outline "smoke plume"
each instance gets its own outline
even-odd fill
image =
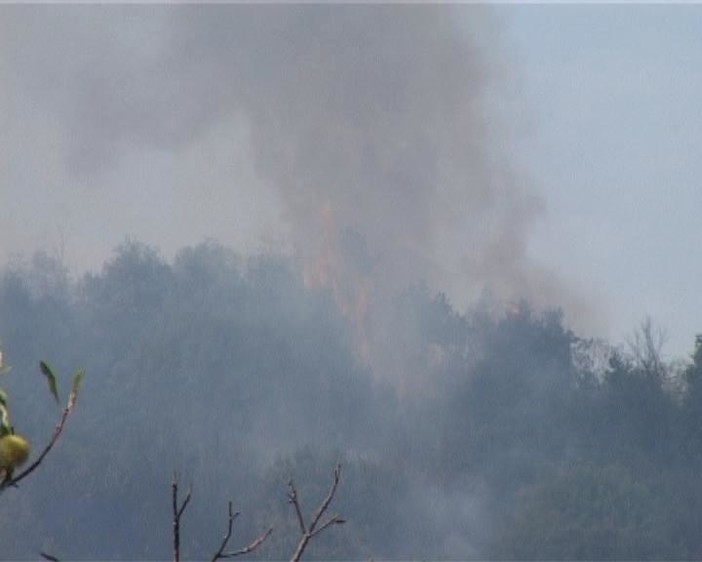
[[[366,311],[383,303],[390,294],[423,280],[434,290],[445,291],[460,309],[487,292],[500,301],[526,298],[537,304],[578,305],[553,276],[529,261],[528,242],[532,226],[543,216],[543,204],[513,160],[511,128],[500,94],[505,64],[494,38],[495,23],[484,6],[181,5],[177,6],[4,6],[3,11],[3,67],[12,86],[2,101],[19,103],[18,117],[8,117],[10,131],[28,127],[27,138],[6,138],[1,144],[15,147],[3,159],[3,183],[12,194],[34,190],[32,215],[45,227],[43,242],[65,235],[74,254],[94,257],[128,234],[171,251],[199,237],[214,237],[241,247],[271,243],[298,255],[308,283],[333,289],[340,306],[355,324],[360,348],[367,356],[372,322]],[[16,202],[2,226],[6,240],[26,236],[26,202]],[[100,241],[102,251],[88,249]]]

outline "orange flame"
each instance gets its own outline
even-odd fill
[[[327,203],[320,208],[319,217],[322,242],[318,254],[311,264],[306,264],[304,274],[304,283],[306,288],[319,287],[329,289],[341,314],[349,320],[353,327],[355,342],[360,356],[367,361],[370,355],[370,347],[368,337],[367,319],[371,289],[371,280],[360,272],[341,250],[339,242],[339,228],[336,223],[332,206]]]

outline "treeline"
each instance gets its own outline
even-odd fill
[[[347,522],[311,545],[307,556],[318,559],[655,559],[694,559],[702,555],[702,340],[698,339],[689,363],[664,363],[652,327],[645,325],[632,349],[620,350],[573,335],[557,312],[533,312],[526,303],[498,315],[484,302],[463,314],[421,285],[402,289],[390,307],[398,340],[411,347],[414,369],[422,373],[410,390],[398,391],[397,378],[370,368],[355,352],[353,330],[327,290],[305,288],[295,262],[280,256],[241,257],[213,242],[182,250],[171,263],[143,244],[129,243],[119,248],[100,273],[72,280],[59,262],[40,253],[29,263],[5,267],[0,282],[0,342],[12,369],[3,384],[12,398],[13,418],[35,444],[49,436],[56,416],[46,392],[37,392],[37,360],[48,359],[58,372],[86,369],[80,405],[52,458],[17,490],[8,490],[0,501],[0,557],[15,559],[35,558],[40,549],[70,559],[165,559],[170,553],[169,484],[175,470],[183,484],[193,483],[193,499],[182,525],[182,557],[199,560],[210,556],[225,531],[228,499],[242,512],[234,531],[244,544],[272,525],[275,532],[254,556],[273,560],[289,557],[297,538],[296,518],[286,500],[287,481],[294,476],[304,508],[312,509],[327,487],[334,464],[343,464],[343,478],[335,503]]]

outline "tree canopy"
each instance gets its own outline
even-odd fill
[[[643,338],[638,349],[622,350],[579,337],[567,327],[558,311],[534,311],[525,303],[503,314],[488,314],[479,306],[462,312],[424,286],[400,288],[387,315],[394,319],[388,340],[411,352],[414,387],[398,391],[396,380],[358,356],[350,319],[335,305],[332,290],[306,287],[293,259],[268,255],[244,258],[212,242],[184,249],[170,262],[138,242],[122,245],[100,271],[73,280],[58,262],[40,254],[28,264],[5,268],[0,278],[0,340],[15,372],[3,382],[13,399],[13,413],[31,442],[38,442],[55,421],[46,409],[46,395],[35,392],[36,359],[48,357],[61,373],[82,364],[88,372],[79,416],[52,457],[51,470],[37,471],[21,488],[2,495],[0,537],[4,558],[25,559],[44,549],[72,559],[156,559],[168,552],[170,540],[168,483],[175,469],[194,486],[198,500],[190,505],[182,558],[201,556],[220,540],[227,497],[247,516],[237,523],[242,536],[253,536],[270,523],[274,534],[252,557],[279,559],[289,555],[297,523],[286,502],[285,489],[292,476],[302,493],[300,499],[323,497],[329,471],[341,461],[346,479],[336,500],[348,523],[309,546],[308,556],[317,559],[403,558],[598,559],[692,559],[702,555],[702,481],[702,338],[697,339],[690,361],[682,369],[662,361],[655,345]]]

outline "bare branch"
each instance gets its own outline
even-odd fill
[[[310,539],[311,538],[309,534],[304,534],[301,538],[296,549],[291,558],[291,562],[299,562]]]
[[[249,545],[239,550],[235,551],[223,552],[232,536],[233,522],[239,516],[239,512],[234,513],[232,507],[232,502],[230,501],[228,505],[228,522],[227,531],[218,550],[211,559],[211,562],[215,562],[220,559],[234,558],[234,557],[247,554],[254,551],[256,549],[269,537],[273,529],[269,528],[266,532],[258,537]]]
[[[177,477],[175,473],[172,482],[172,501],[173,523],[173,556],[174,562],[179,562],[179,545],[180,541],[179,532],[178,496],[178,488]]]
[[[338,514],[336,514],[333,516],[313,532],[310,533],[310,536],[313,537],[319,534],[323,531],[330,526],[334,524],[343,524],[347,521]]]
[[[340,479],[341,469],[340,465],[337,465],[334,472],[334,481],[327,495],[314,513],[311,524],[308,531],[306,531],[304,520],[302,516],[296,491],[292,479],[289,485],[289,503],[293,503],[295,507],[302,534],[301,538],[291,559],[291,562],[299,562],[310,540],[332,525],[345,523],[345,519],[336,514],[322,524],[321,526],[317,527],[319,522],[331,503],[335,495]]]
[[[654,326],[653,322],[650,317],[646,317],[640,324],[638,328],[627,341],[630,353],[635,362],[635,365],[643,370],[646,375],[663,378],[665,374],[665,366],[662,360],[662,351],[667,339],[665,332],[661,329]]]
[[[297,491],[294,484],[293,480],[291,479],[288,485],[289,489],[288,496],[288,502],[294,506],[299,524],[301,531],[304,536],[307,532],[300,506]]]
[[[173,522],[173,552],[174,562],[179,562],[180,558],[180,520],[191,498],[192,490],[190,487],[182,504],[178,507],[178,477],[175,473],[172,482],[172,500]]]
[[[191,490],[189,489],[187,493],[186,497],[178,512],[178,518],[180,518],[181,517],[189,502],[191,498]]]
[[[249,545],[241,549],[236,551],[232,551],[222,554],[219,558],[233,558],[238,556],[245,555],[257,549],[260,545],[264,543],[267,538],[272,534],[273,528],[271,527],[264,533],[257,538]]]
[[[214,562],[219,559],[223,557],[223,553],[231,537],[233,528],[233,523],[235,519],[239,516],[239,512],[234,513],[231,500],[228,504],[228,524],[227,531],[220,546],[218,550],[211,559],[211,562]]]
[[[336,492],[339,483],[341,466],[337,464],[334,471],[334,481],[327,495],[315,513],[310,527],[310,532],[313,533],[321,517],[326,511]]]

